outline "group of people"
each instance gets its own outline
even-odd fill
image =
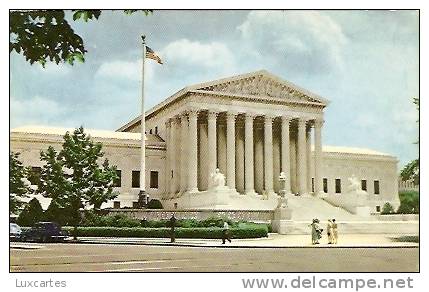
[[[338,238],[338,231],[337,224],[335,219],[329,219],[328,222],[327,229],[328,243],[331,244],[337,244]],[[311,227],[311,234],[312,244],[319,244],[319,241],[322,237],[323,230],[320,226],[320,222],[319,219],[315,218],[309,226]]]

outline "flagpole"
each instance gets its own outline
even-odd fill
[[[145,36],[142,36],[142,76],[141,99],[141,154],[140,159],[141,157],[140,170],[140,190],[139,194],[138,203],[140,208],[144,206],[148,203],[147,201],[147,197],[145,185],[146,180],[145,179],[145,118],[144,95],[144,91],[145,77],[144,72],[145,67],[146,51]]]

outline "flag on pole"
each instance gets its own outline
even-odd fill
[[[152,59],[156,61],[158,62],[156,63],[163,64],[162,61],[158,55],[156,55],[156,54],[150,47],[146,46],[146,58]]]

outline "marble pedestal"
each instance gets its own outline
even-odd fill
[[[292,209],[291,209],[287,207],[279,207],[274,210],[274,217],[272,221],[272,227],[273,231],[278,233],[279,234],[287,234],[291,232],[293,228],[293,221],[291,220],[292,216]]]

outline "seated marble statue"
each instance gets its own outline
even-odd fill
[[[211,174],[211,180],[210,184],[211,188],[221,188],[225,187],[225,178],[224,174],[220,173],[220,171],[217,167],[216,172]]]
[[[359,181],[355,175],[353,174],[349,179],[348,177],[349,184],[348,188],[348,192],[353,193],[355,193],[361,190],[360,182]]]

